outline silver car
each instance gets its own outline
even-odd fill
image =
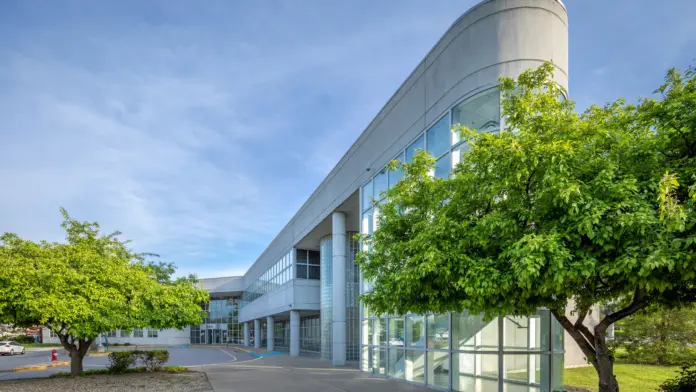
[[[0,341],[0,355],[6,355],[25,354],[25,348],[18,343],[14,341]]]

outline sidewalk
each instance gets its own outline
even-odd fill
[[[356,365],[341,367],[332,367],[329,361],[325,361],[310,357],[291,357],[286,354],[263,357],[250,361],[223,365],[204,366],[199,369],[207,374],[209,381],[215,392],[259,392],[278,391],[287,392],[326,391],[359,392],[381,392],[386,391],[409,392],[424,392],[432,390],[406,383],[371,376],[358,371]]]

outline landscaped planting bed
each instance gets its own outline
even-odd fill
[[[178,373],[158,372],[146,373],[108,374],[94,374],[75,378],[65,377],[0,381],[0,392],[35,392],[40,391],[63,392],[86,391],[111,392],[121,391],[178,392],[213,391],[204,373],[196,372],[186,372]]]

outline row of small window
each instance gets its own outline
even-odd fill
[[[454,167],[460,162],[462,155],[468,150],[468,146],[457,132],[452,132],[452,125],[459,124],[466,126],[479,132],[497,132],[500,128],[500,94],[497,87],[477,94],[465,100],[457,105],[395,157],[392,160],[410,163],[419,150],[424,150],[437,159],[433,175],[438,178],[446,178]],[[389,171],[385,168],[378,172],[362,189],[362,209],[366,210],[372,206],[373,200],[380,201],[383,197],[383,192],[392,187],[404,176],[400,170]]]
[[[157,338],[159,330],[155,329],[147,329],[135,328],[132,332],[132,337],[131,335],[131,331],[123,330],[117,330],[111,331],[105,334],[107,337],[116,338],[116,337],[127,338],[133,337],[134,338],[142,338],[146,336],[149,338]]]
[[[265,272],[244,291],[242,298],[242,306],[244,306],[248,303],[253,301],[258,298],[292,279],[292,254],[288,253],[272,266],[268,268]]]
[[[430,351],[389,348],[391,349],[362,346],[361,370],[384,376],[457,391],[497,391],[501,377],[506,391],[525,391],[538,390],[527,386],[544,386],[543,390],[555,390],[563,385],[563,371],[564,365],[563,354],[507,354],[453,353],[438,351]],[[498,371],[502,368],[502,378]]]
[[[473,351],[497,351],[502,343],[503,350],[522,351],[550,351],[552,346],[555,351],[563,351],[563,329],[547,310],[540,310],[537,315],[529,317],[516,317],[508,316],[496,318],[487,322],[482,315],[471,315],[467,312],[447,314],[416,315],[370,318],[362,320],[362,345],[369,345],[414,348]]]
[[[296,249],[296,278],[301,279],[307,279],[320,280],[320,252],[311,250]]]

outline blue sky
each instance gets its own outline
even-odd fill
[[[476,0],[294,1],[108,1],[0,1],[0,232],[11,231],[31,239],[61,240],[59,206],[64,206],[77,219],[98,220],[106,231],[121,230],[137,250],[153,252],[178,264],[181,273],[195,272],[204,277],[242,274],[297,210],[450,24]],[[582,109],[592,102],[603,103],[620,95],[629,99],[647,95],[658,86],[667,67],[685,67],[696,59],[696,2],[689,0],[654,1],[602,0],[567,0],[570,20],[570,94]]]

